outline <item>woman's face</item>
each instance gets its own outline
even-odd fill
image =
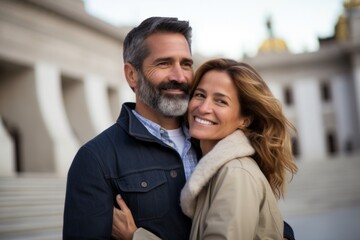
[[[190,101],[188,110],[189,116],[189,124],[191,136],[202,141],[208,141],[212,148],[217,142],[235,131],[235,130],[244,126],[246,119],[240,115],[240,105],[235,85],[227,73],[215,70],[211,70],[204,75],[197,86],[193,96]]]

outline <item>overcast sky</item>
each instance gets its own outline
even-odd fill
[[[118,26],[138,25],[144,19],[151,16],[162,16],[177,17],[182,20],[188,20],[193,28],[193,51],[208,56],[220,55],[226,57],[240,59],[244,53],[251,56],[255,55],[259,46],[267,36],[266,19],[270,16],[272,20],[274,35],[285,40],[290,50],[295,53],[306,51],[315,51],[318,47],[317,37],[327,37],[333,34],[336,21],[343,12],[343,0],[250,0],[246,1],[241,0],[143,0],[84,0],[87,11],[91,14],[103,20]]]

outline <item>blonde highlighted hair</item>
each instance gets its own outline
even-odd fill
[[[249,117],[253,120],[243,131],[250,141],[255,150],[253,157],[266,177],[271,186],[273,191],[278,198],[284,197],[287,180],[287,173],[291,173],[291,178],[297,171],[297,167],[294,160],[291,144],[291,131],[296,132],[294,127],[285,116],[280,103],[273,95],[267,85],[254,68],[247,64],[228,59],[221,58],[208,61],[201,65],[197,70],[195,74],[191,92],[191,97],[205,73],[214,70],[227,73],[232,80],[236,87],[242,116]]]

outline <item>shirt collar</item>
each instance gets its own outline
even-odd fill
[[[148,130],[151,134],[159,139],[162,139],[163,136],[161,135],[164,133],[168,135],[167,130],[163,128],[159,125],[148,119],[142,116],[134,110],[132,110],[133,113],[137,118]],[[181,125],[184,134],[187,141],[190,141],[190,136],[188,128],[184,125],[186,124],[182,124],[182,127]]]

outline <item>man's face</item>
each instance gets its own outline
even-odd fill
[[[150,51],[149,56],[144,60],[142,70],[138,76],[138,82],[137,95],[141,101],[164,116],[169,117],[181,116],[186,112],[189,99],[189,90],[193,75],[192,65],[193,63],[189,47],[187,42],[183,35],[171,33],[157,33],[149,36],[146,40],[147,45]]]

